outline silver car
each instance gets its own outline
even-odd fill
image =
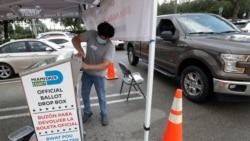
[[[77,51],[74,47],[72,43],[72,38],[65,37],[61,36],[52,36],[54,37],[49,37],[45,39],[47,40],[59,45],[59,46],[64,48],[67,49],[73,49],[75,54],[76,52],[77,54]],[[85,52],[86,52],[86,47],[87,43],[85,42],[81,42],[81,45]]]
[[[241,31],[248,33],[250,33],[250,20],[241,20],[234,23],[234,24],[241,29]]]
[[[6,43],[0,46],[0,79],[6,79],[10,78],[14,75],[19,73],[31,65],[41,60],[44,60],[61,54],[68,53],[73,53],[73,50],[68,49],[64,49],[59,46],[58,45],[43,39],[21,39],[19,40],[14,40]]]
[[[53,31],[51,32],[47,32],[41,33],[37,35],[37,38],[44,38],[45,39],[50,37],[59,36],[64,37],[71,38],[75,36],[75,34],[68,32],[57,31]]]

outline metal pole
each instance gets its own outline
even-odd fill
[[[35,24],[35,20],[33,18],[32,21],[33,32],[35,36],[36,39],[37,36],[37,29]]]
[[[153,82],[154,69],[155,51],[155,43],[156,37],[155,32],[156,34],[156,29],[157,13],[157,0],[152,0],[154,1],[148,0],[150,4],[150,2],[152,2],[153,10],[152,15],[149,16],[152,17],[152,26],[151,39],[149,45],[149,58],[148,73],[147,90],[146,105],[145,118],[144,131],[145,129],[144,136],[144,141],[148,141],[149,139],[150,121],[152,100]]]
[[[174,13],[177,13],[177,0],[175,0],[174,5]]]

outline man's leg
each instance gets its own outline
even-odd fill
[[[104,77],[96,76],[94,80],[93,79],[95,87],[98,97],[100,109],[101,112],[100,112],[102,120],[102,125],[106,126],[107,125],[108,125],[107,111],[106,100],[105,82],[105,78]]]
[[[94,85],[96,90],[99,102],[101,112],[99,113],[102,115],[106,115],[107,113],[106,103],[106,99],[105,84],[105,79],[104,77],[96,76],[95,75],[95,79],[92,81],[94,81]]]
[[[83,72],[81,80],[82,80],[82,95],[84,107],[84,113],[83,122],[85,122],[89,119],[92,114],[91,108],[90,105],[90,93],[93,82],[91,79],[91,75],[87,74],[88,73]]]

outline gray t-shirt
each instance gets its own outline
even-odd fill
[[[104,59],[108,60],[112,62],[113,62],[115,54],[115,47],[111,40],[107,40],[106,44],[99,44],[96,39],[98,35],[97,31],[93,30],[90,30],[85,32],[80,34],[80,35],[87,44],[86,53],[85,51],[86,56],[85,61],[87,64],[98,64],[102,63]],[[102,76],[104,77],[106,74],[106,70],[101,70],[97,71],[91,70],[83,70],[86,72],[93,75]]]

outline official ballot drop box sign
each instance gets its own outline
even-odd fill
[[[61,59],[55,58],[54,59],[43,61],[48,64],[41,66],[37,65],[37,67],[24,72],[20,74],[28,105],[37,138],[38,141],[83,141],[81,134],[80,122],[78,118],[79,117],[77,108],[77,102],[75,93],[76,90],[74,86],[76,83],[76,79],[80,70],[81,62],[79,59],[72,59],[73,57]]]

